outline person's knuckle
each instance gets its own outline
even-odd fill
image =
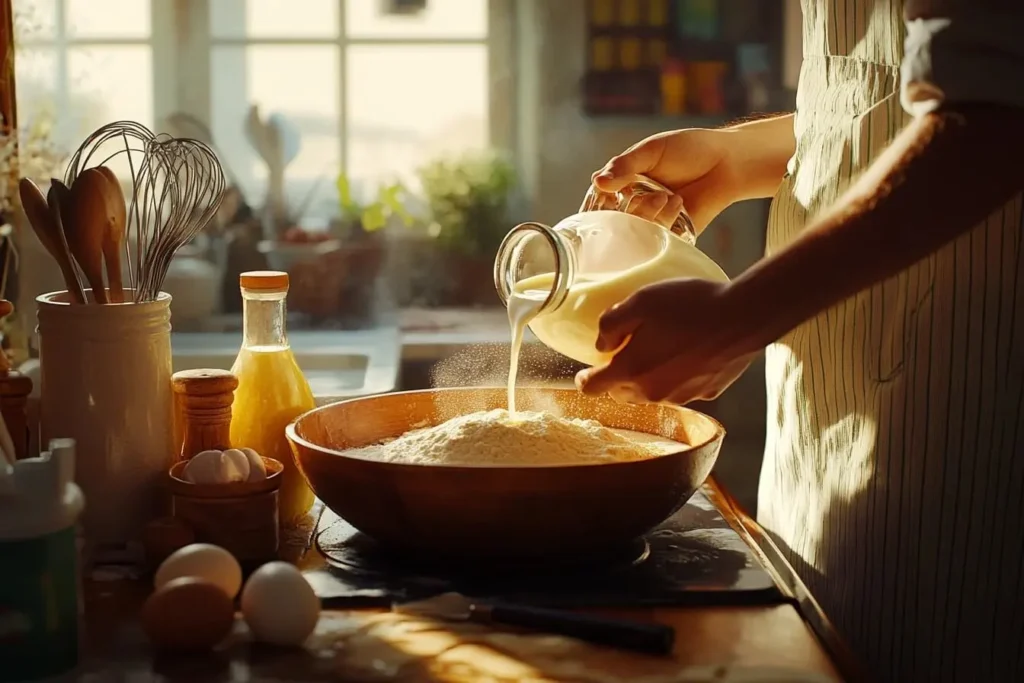
[[[642,287],[632,294],[627,300],[629,307],[633,308],[643,307],[658,299],[658,288],[656,284]]]
[[[599,318],[598,323],[598,328],[601,333],[607,333],[612,331],[618,327],[623,319],[628,315],[635,304],[635,300],[631,296],[604,311]]]
[[[613,331],[616,325],[616,309],[612,308],[603,313],[598,320],[598,332],[603,335],[608,334]]]

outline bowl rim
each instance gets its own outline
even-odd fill
[[[659,407],[696,414],[709,421],[715,428],[715,436],[697,444],[686,444],[688,448],[670,452],[651,458],[604,463],[598,462],[516,465],[466,464],[450,465],[443,463],[413,462],[394,462],[353,455],[354,448],[343,451],[328,448],[314,444],[297,433],[296,426],[303,419],[333,406],[387,396],[394,396],[477,390],[506,390],[501,386],[483,386],[479,387],[447,387],[431,389],[399,391],[367,396],[350,398],[316,407],[302,414],[286,426],[285,435],[292,443],[325,456],[339,457],[386,467],[405,468],[423,468],[448,471],[465,470],[515,470],[520,471],[566,469],[577,470],[582,468],[618,466],[640,466],[667,458],[678,457],[712,444],[716,440],[723,441],[727,433],[723,425],[714,417],[685,406],[669,404],[651,404]],[[568,388],[522,387],[527,390],[545,389],[549,391],[562,392],[576,391]]]

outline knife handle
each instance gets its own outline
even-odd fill
[[[489,605],[488,616],[490,622],[571,637],[590,643],[651,654],[665,655],[672,651],[675,638],[675,629],[666,625],[633,621],[529,606],[494,603]]]

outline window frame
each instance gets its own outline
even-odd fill
[[[151,54],[153,92],[152,97],[154,124],[158,125],[176,107],[175,94],[171,89],[156,87],[159,82],[172,82],[176,75],[175,67],[177,31],[169,31],[158,34],[152,30],[154,26],[171,24],[174,19],[174,4],[180,0],[149,0],[151,8],[150,33],[148,37],[130,37],[98,36],[76,37],[69,36],[67,22],[67,0],[54,0],[55,22],[53,36],[32,39],[16,44],[14,48],[41,49],[52,49],[56,52],[55,99],[58,111],[69,108],[69,50],[75,48],[133,46],[149,46]]]
[[[298,38],[294,37],[213,37],[209,22],[209,3],[218,0],[149,0],[151,9],[151,30],[149,38],[69,37],[67,29],[67,0],[55,0],[56,24],[53,38],[35,39],[24,43],[29,48],[55,48],[59,51],[56,81],[58,85],[57,102],[61,108],[66,107],[69,94],[67,48],[127,45],[150,45],[153,73],[153,125],[158,130],[164,129],[167,116],[177,112],[186,113],[209,125],[212,120],[211,75],[212,47],[226,45],[338,45],[339,74],[345,74],[348,46],[483,45],[487,47],[489,81],[488,106],[489,137],[491,146],[515,158],[516,147],[514,117],[516,97],[515,58],[515,0],[469,0],[489,3],[487,35],[482,38],[429,38],[377,37],[353,38],[346,35],[344,3],[354,0],[339,0],[337,35],[333,37]],[[347,171],[347,90],[343,82],[339,88],[338,115],[340,172]],[[171,30],[154,31],[153,27],[167,27]],[[172,83],[174,87],[160,87],[160,83]],[[179,74],[189,74],[189,78],[178,78]]]

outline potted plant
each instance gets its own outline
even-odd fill
[[[337,225],[342,238],[360,239],[375,233],[397,218],[407,226],[412,224],[413,219],[406,206],[409,196],[408,189],[398,181],[379,186],[375,195],[371,201],[364,203],[353,198],[350,179],[342,172],[337,179],[336,186],[338,191],[341,219]]]
[[[418,170],[418,174],[429,215],[426,231],[440,251],[443,268],[436,272],[448,275],[441,284],[442,290],[439,304],[465,306],[497,302],[493,289],[493,260],[498,247],[510,228],[509,211],[510,199],[516,184],[516,169],[505,157],[493,151],[465,153],[457,157],[436,159]]]
[[[293,308],[316,316],[350,319],[363,324],[372,314],[376,296],[376,285],[384,260],[386,249],[381,230],[396,220],[410,226],[413,220],[405,205],[408,194],[404,186],[398,182],[380,185],[371,199],[365,202],[354,199],[348,175],[341,173],[336,182],[339,199],[340,218],[333,222],[326,238],[329,246],[313,260],[296,269],[293,285]]]

